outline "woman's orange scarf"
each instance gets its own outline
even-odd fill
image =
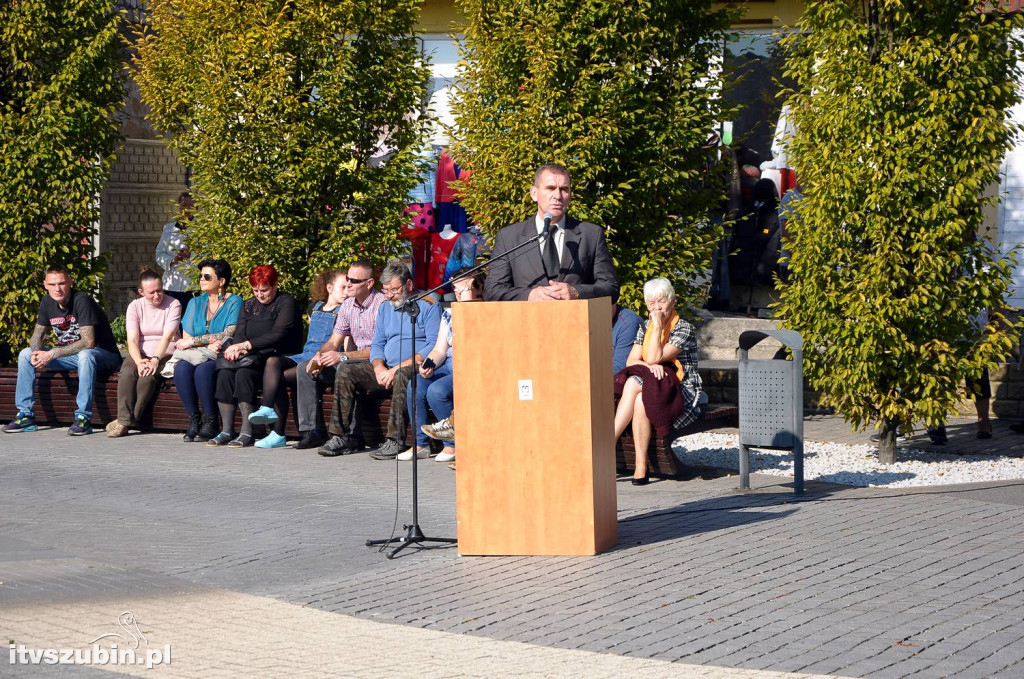
[[[679,313],[674,310],[671,316],[662,328],[660,336],[657,340],[662,347],[667,344],[672,331],[679,320]],[[652,350],[654,345],[650,343],[655,341],[651,332],[646,332],[644,338],[642,353],[642,357],[645,362],[650,350]],[[676,358],[671,361],[662,361],[662,363],[672,363],[676,368],[676,375],[681,383],[684,378],[684,371],[681,362]],[[650,323],[648,323],[648,328],[650,327]]]

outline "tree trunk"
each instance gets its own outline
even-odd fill
[[[896,440],[898,429],[896,424],[887,420],[883,420],[881,425],[880,434],[880,438],[878,446],[878,459],[881,464],[892,464],[896,462]]]

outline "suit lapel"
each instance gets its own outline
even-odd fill
[[[536,280],[539,278],[546,278],[546,274],[539,244],[535,243],[525,247],[519,254],[521,258],[521,262],[526,264],[529,268],[530,280]],[[521,238],[520,243],[536,236],[537,232],[536,224],[534,217],[522,222]]]
[[[582,236],[581,232],[578,227],[579,221],[567,215],[565,225],[564,236],[564,240],[560,262],[560,274],[558,278],[559,281],[564,281],[567,273],[576,272],[575,260],[579,250],[579,246]]]

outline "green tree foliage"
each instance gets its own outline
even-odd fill
[[[0,342],[15,348],[26,343],[34,323],[45,269],[52,265],[66,265],[81,290],[97,290],[106,261],[95,255],[93,241],[100,219],[99,197],[113,161],[113,152],[119,140],[118,125],[113,116],[123,98],[122,65],[120,59],[119,15],[110,1],[76,2],[48,0],[25,0],[0,3],[0,257],[4,261],[0,269]]]
[[[788,69],[800,88],[788,98],[798,133],[789,143],[794,166],[806,193],[789,225],[791,283],[783,287],[778,311],[788,327],[801,333],[809,346],[803,361],[809,379],[855,427],[880,422],[883,440],[881,460],[895,460],[895,432],[922,418],[931,424],[940,424],[958,399],[961,381],[1008,355],[1017,331],[1006,320],[1003,307],[1013,262],[998,258],[976,235],[994,198],[984,191],[997,181],[1001,160],[1016,134],[1005,113],[1019,100],[1015,85],[1020,44],[1011,31],[1020,19],[978,12],[975,0],[879,0],[872,16],[865,16],[862,0],[825,0],[808,3],[798,34],[787,40],[792,52]],[[974,319],[985,310],[992,311],[988,324],[979,326]]]
[[[420,0],[154,0],[149,21],[138,43],[138,83],[156,126],[165,132],[181,160],[193,168],[197,215],[191,240],[194,254],[226,258],[241,274],[260,264],[273,264],[281,274],[281,287],[303,297],[310,276],[326,267],[346,264],[360,256],[381,264],[396,253],[407,193],[415,181],[414,153],[420,143],[422,122],[414,113],[422,106],[428,73],[412,35]],[[385,151],[393,153],[386,162],[371,161]],[[244,287],[244,276],[237,277],[237,287]]]
[[[708,268],[712,247],[721,230],[707,218],[723,196],[725,184],[719,171],[709,169],[705,145],[722,115],[720,64],[722,41],[735,13],[706,1],[658,0],[586,0],[543,2],[536,0],[457,0],[466,21],[462,64],[452,107],[458,123],[453,151],[454,159],[474,171],[462,202],[488,234],[530,215],[536,208],[527,195],[535,167],[551,161],[566,166],[573,176],[573,216],[605,226],[620,280],[624,305],[640,308],[643,281],[662,274],[674,280],[682,307],[699,303],[695,280]]]

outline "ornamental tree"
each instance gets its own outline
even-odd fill
[[[118,14],[112,1],[79,2],[25,0],[0,4],[0,226],[0,296],[0,342],[15,348],[26,344],[34,324],[45,270],[52,265],[66,265],[80,290],[97,291],[106,261],[95,253],[94,239],[100,220],[99,197],[109,173],[119,139],[118,123],[113,117],[123,99],[123,87]]]
[[[713,160],[718,150],[705,147],[723,115],[719,94],[721,46],[735,12],[708,1],[638,0],[585,0],[569,2],[458,0],[457,6],[465,17],[463,55],[452,104],[457,123],[453,153],[455,160],[474,173],[464,187],[463,205],[486,232],[493,234],[502,227],[528,217],[536,208],[527,195],[536,166],[552,162],[566,166],[572,175],[573,201],[571,215],[604,226],[622,286],[622,304],[640,309],[643,281],[659,275],[674,280],[682,307],[699,305],[698,278],[708,269],[712,247],[722,230],[708,218],[724,194],[725,182]]]
[[[240,274],[259,264],[272,264],[280,271],[282,288],[302,296],[310,276],[326,267],[346,264],[360,256],[381,264],[396,253],[406,197],[415,180],[414,153],[423,138],[421,110],[428,75],[412,32],[421,6],[419,0],[341,0],[258,0],[242,3],[226,0],[153,0],[148,25],[140,28],[136,75],[151,118],[184,163],[192,167],[197,213],[191,240],[194,256],[216,256],[229,260]]]
[[[915,420],[938,426],[963,393],[961,382],[1004,358],[1013,346],[1019,325],[1008,321],[1003,303],[1011,280],[1012,259],[1001,259],[976,235],[983,224],[985,208],[997,200],[984,190],[997,181],[1001,160],[1016,135],[1006,113],[1019,99],[1015,86],[1021,43],[1012,30],[1021,23],[1018,17],[979,12],[976,0],[903,1],[820,0],[809,2],[796,34],[786,40],[791,53],[787,71],[799,86],[787,98],[798,134],[789,141],[790,156],[805,193],[789,223],[790,283],[783,286],[777,310],[785,325],[805,338],[804,369],[809,380],[857,429],[877,421],[881,430],[880,461],[894,462],[896,430],[910,430]],[[988,321],[977,318],[988,310]]]

